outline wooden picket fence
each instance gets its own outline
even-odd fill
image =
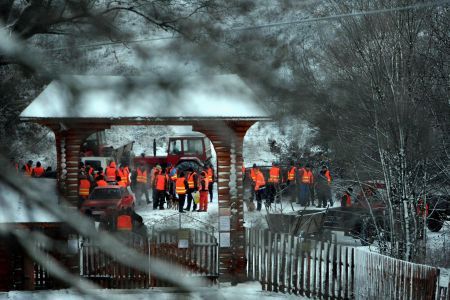
[[[341,299],[349,299],[354,297],[353,283],[354,279],[354,248],[313,240],[306,240],[286,234],[273,233],[267,230],[247,229],[246,239],[248,264],[247,271],[250,278],[261,281],[263,290],[294,294],[310,297]]]
[[[430,266],[417,264],[393,258],[364,250],[358,250],[355,254],[355,259],[358,263],[355,266],[355,294],[358,299],[372,299],[376,298],[389,299],[434,299],[437,291],[437,284],[439,277],[439,269]]]
[[[210,284],[217,282],[218,276],[218,244],[215,237],[209,233],[192,229],[185,230],[171,230],[163,232],[157,232],[152,235],[148,239],[132,233],[131,232],[127,238],[123,240],[127,246],[145,255],[149,259],[141,263],[148,265],[148,271],[146,272],[134,269],[116,260],[104,253],[96,243],[88,240],[83,241],[80,254],[80,275],[83,277],[92,281],[101,287],[106,288],[131,289],[167,286],[171,286],[171,284],[152,276],[152,261],[155,259],[163,260],[172,264],[188,276],[199,276],[209,280]],[[186,242],[180,244],[180,239]]]
[[[406,262],[356,248],[321,241],[309,240],[287,234],[273,233],[267,230],[247,229],[246,235],[247,273],[249,278],[260,281],[263,290],[293,294],[322,299],[434,299],[437,295],[437,284],[439,276],[439,270],[433,267]]]
[[[159,232],[152,236],[150,243],[150,271],[152,267],[152,259],[157,258],[178,266],[179,270],[187,276],[199,276],[207,279],[210,284],[216,283],[219,276],[218,269],[218,244],[216,238],[207,232],[191,229],[184,229],[180,230],[170,230]],[[150,282],[150,286],[170,286],[170,284],[151,275]],[[180,245],[180,240],[184,240],[186,243]]]
[[[85,278],[95,283],[103,288],[125,289],[144,288],[149,288],[148,273],[130,267],[116,260],[102,251],[100,247],[93,241],[85,239],[82,243],[80,258],[80,275]],[[145,255],[148,255],[148,240],[139,235],[130,233],[128,236],[122,238],[125,245]],[[125,252],[123,255],[127,255]]]

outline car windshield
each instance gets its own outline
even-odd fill
[[[90,199],[93,200],[104,200],[121,199],[121,191],[120,189],[112,188],[104,188],[100,189],[95,189],[90,196]]]

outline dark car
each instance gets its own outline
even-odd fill
[[[134,208],[135,202],[134,197],[126,188],[119,186],[107,186],[103,187],[96,187],[89,196],[88,199],[83,202],[81,207],[81,211],[86,214],[90,214],[96,218],[100,218],[106,215],[109,215],[119,209],[124,208]]]

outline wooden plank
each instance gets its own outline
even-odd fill
[[[267,261],[266,263],[267,256],[266,252],[267,246],[266,248],[267,242],[266,235],[266,231],[264,231],[260,230],[260,245],[259,243],[260,248],[258,253],[260,253],[260,257],[258,259],[259,271],[259,275],[261,282],[263,291],[264,290],[266,289],[267,279],[267,266],[266,268]]]
[[[274,287],[273,291],[278,292],[279,290],[279,244],[280,234],[276,233],[274,235],[274,250],[272,256],[273,254],[273,285]]]
[[[351,250],[351,271],[350,269],[351,275],[350,292],[350,294],[349,292],[351,298],[354,298],[354,279],[355,273],[354,275],[355,265],[355,248],[352,247]]]
[[[300,249],[300,268],[299,285],[300,295],[304,296],[305,294],[306,296],[306,286],[305,282],[309,282],[309,271],[305,271],[305,270],[309,270],[309,260],[310,262],[309,255],[309,251],[305,253],[305,245],[307,244],[299,239]]]
[[[343,253],[344,249],[343,246],[339,245],[337,248],[337,268],[338,266],[337,272],[338,270],[337,285],[338,290],[337,297],[338,299],[342,299],[343,291],[343,281],[342,277],[343,271]]]
[[[316,292],[316,282],[317,264],[317,253],[318,255],[317,249],[317,245],[316,241],[311,241],[313,245],[313,255],[314,255],[312,271],[312,284],[310,285],[311,287],[312,296],[315,297],[316,297],[317,293]]]
[[[287,238],[288,240],[287,234],[281,234],[280,239],[281,252],[279,273],[280,275],[279,280],[280,290],[282,293],[286,293],[286,255],[287,257],[286,248],[286,244]]]
[[[332,265],[332,263],[330,260],[330,255],[332,252],[332,248],[330,244],[331,243],[325,243],[325,268],[324,287],[324,291],[325,299],[328,299],[330,296],[330,287],[329,289],[330,281],[330,265]]]
[[[273,281],[272,280],[272,266],[273,268],[272,261],[273,263],[272,256],[272,246],[273,248],[272,239],[272,234],[269,230],[268,233],[268,242],[267,246],[268,250],[267,255],[267,290],[269,291],[273,291],[272,286]]]
[[[344,263],[343,267],[344,275],[343,273],[344,287],[343,285],[344,293],[344,298],[347,299],[348,297],[348,259],[348,249],[346,246],[344,249]]]
[[[288,257],[286,262],[287,282],[287,291],[290,295],[292,292],[292,282],[293,262],[293,246],[294,236],[292,235],[288,235],[288,241],[287,245]]]
[[[293,256],[294,263],[293,264],[292,279],[293,291],[295,295],[299,295],[299,271],[300,273],[299,267],[300,255],[299,242],[299,238],[295,236],[294,240],[293,251],[294,251]]]

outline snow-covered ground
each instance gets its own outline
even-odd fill
[[[261,291],[261,285],[257,282],[248,282],[234,286],[227,284],[222,284],[218,287],[199,288],[195,288],[196,292],[190,294],[181,292],[173,288],[160,288],[133,290],[103,290],[99,293],[100,299],[106,299],[110,300],[121,299],[133,299],[137,300],[150,299],[213,299],[224,300],[247,299],[251,300],[266,299],[307,299],[299,296]],[[0,293],[0,300],[39,300],[43,299],[50,300],[80,300],[94,298],[84,295],[82,295],[71,289],[66,290],[25,292],[21,291],[15,291],[4,293]]]

